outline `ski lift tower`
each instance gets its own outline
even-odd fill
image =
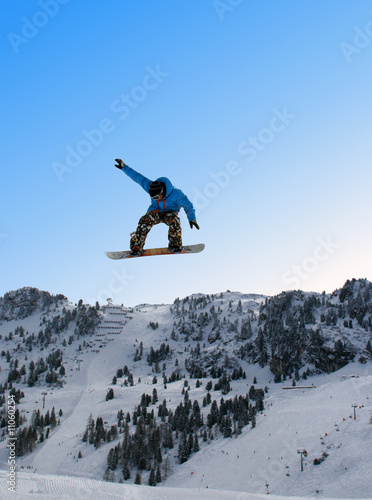
[[[297,450],[297,453],[301,455],[301,473],[304,469],[303,468],[303,458],[304,456],[307,457],[307,451],[304,449],[299,449],[301,450]]]
[[[359,406],[355,404],[352,404],[351,406],[354,410],[354,420],[356,420],[356,408]]]

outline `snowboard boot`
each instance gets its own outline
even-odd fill
[[[130,252],[130,255],[134,256],[138,256],[142,254],[143,251],[141,249],[138,245],[134,245],[136,246],[133,246]]]
[[[171,252],[174,253],[178,253],[182,251],[183,249],[183,247],[181,246],[175,245],[171,245],[168,247]]]

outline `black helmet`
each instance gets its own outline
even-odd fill
[[[155,198],[155,199],[161,196],[166,194],[165,184],[162,182],[156,181],[152,181],[149,187],[149,193],[151,197],[151,198]]]

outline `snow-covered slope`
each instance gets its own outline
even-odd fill
[[[372,449],[369,445],[372,438],[372,426],[369,422],[372,410],[372,367],[353,364],[334,374],[312,377],[315,388],[286,390],[271,386],[264,413],[258,420],[256,428],[247,428],[239,439],[223,440],[197,454],[189,461],[178,468],[165,484],[173,486],[181,483],[186,487],[203,486],[261,492],[269,491],[285,497],[294,495],[310,497],[319,494],[324,497],[347,498],[372,497],[372,477],[370,473],[372,462]],[[299,450],[306,450],[308,455],[304,459],[304,469],[301,473]],[[314,459],[322,457],[325,452],[328,456],[318,465],[314,465]],[[355,421],[353,417],[353,404],[358,404]],[[214,464],[210,468],[205,464]]]
[[[197,453],[187,462],[179,466],[163,485],[156,488],[123,485],[92,481],[77,476],[92,477],[99,468],[100,458],[96,451],[90,461],[91,471],[80,469],[75,460],[76,472],[66,466],[62,476],[45,475],[54,469],[57,474],[68,457],[65,450],[55,443],[62,439],[72,444],[77,442],[71,418],[65,422],[49,441],[49,448],[44,447],[30,463],[38,465],[36,472],[17,472],[17,497],[12,493],[6,494],[5,484],[6,476],[2,473],[0,498],[33,498],[62,499],[75,498],[178,499],[183,499],[249,500],[264,498],[268,490],[271,498],[364,498],[372,498],[372,481],[370,470],[372,459],[371,441],[372,427],[369,421],[372,409],[372,366],[350,365],[337,374],[314,377],[313,381],[316,387],[312,389],[284,390],[278,387],[272,390],[264,413],[258,420],[256,428],[247,430],[237,439],[222,439]],[[304,460],[304,472],[300,471],[300,456],[297,451],[307,449],[307,456]],[[324,453],[329,454],[320,465],[313,465],[314,458],[321,458]],[[83,407],[77,406],[76,422],[83,417]],[[358,404],[355,421],[352,406],[354,402]],[[258,492],[250,495],[244,492]]]
[[[170,305],[142,305],[132,309],[112,305],[97,311],[84,306],[71,304],[62,296],[32,309],[20,318],[9,317],[0,324],[1,346],[0,383],[5,385],[11,372],[14,377],[24,364],[27,372],[12,383],[25,394],[16,405],[26,426],[31,425],[38,410],[42,415],[54,408],[59,422],[56,426],[44,426],[44,442],[37,442],[33,451],[17,458],[17,491],[20,498],[96,498],[82,491],[96,490],[102,498],[129,498],[186,498],[245,499],[265,497],[267,492],[287,498],[294,496],[338,498],[372,498],[372,480],[369,472],[372,464],[370,415],[372,411],[372,364],[366,357],[361,364],[357,356],[340,370],[329,374],[319,373],[302,380],[285,377],[277,384],[268,365],[250,364],[239,355],[239,348],[256,337],[262,316],[270,305],[263,296],[226,292],[213,296],[195,295]],[[173,411],[188,399],[199,404],[206,424],[211,405],[202,406],[208,393],[218,402],[249,393],[253,382],[256,389],[266,389],[265,408],[255,416],[255,428],[252,420],[237,433],[226,439],[216,426],[206,440],[202,439],[203,428],[198,429],[200,450],[193,453],[180,465],[178,457],[181,434],[175,440],[173,449],[162,449],[161,482],[154,488],[134,486],[135,470],[123,485],[88,480],[123,481],[122,465],[107,471],[109,451],[123,441],[123,429],[108,442],[102,439],[97,447],[82,440],[90,418],[96,421],[101,417],[106,429],[118,424],[118,411],[133,414],[144,394],[158,397],[148,407],[160,424],[159,406],[165,399],[168,410]],[[371,333],[358,324],[352,328],[323,324],[328,335],[348,332],[360,345],[359,355]],[[219,369],[227,374],[238,373],[239,366],[244,375],[229,379],[229,390],[215,389],[207,390],[207,382],[217,383],[219,375],[211,378],[211,371]],[[4,480],[9,469],[9,437],[4,427],[0,449],[0,466]],[[29,386],[30,362],[37,364],[42,356],[49,368],[40,374],[37,381]],[[48,359],[59,350],[63,351],[60,365],[50,365]],[[308,451],[301,473],[299,449]],[[150,470],[142,470],[142,485],[148,485]],[[58,376],[52,383],[46,383],[46,375],[55,370]],[[250,322],[252,331],[241,335],[245,320]],[[327,299],[340,305],[340,292]],[[301,295],[295,295],[294,310],[302,313],[296,302]],[[196,378],[190,378],[190,370],[200,369]],[[0,498],[7,498],[3,481]],[[114,399],[107,399],[109,389],[114,391]],[[304,364],[302,370],[310,367],[314,373],[314,365]],[[354,293],[355,285],[342,293]],[[126,366],[128,375],[117,373]],[[131,420],[128,427],[134,432],[135,426]],[[352,418],[355,404],[357,419]],[[95,324],[96,314],[100,319],[99,325]],[[178,377],[170,381],[172,374]]]
[[[177,488],[140,486],[117,484],[83,478],[76,478],[65,476],[45,475],[19,472],[18,481],[18,487],[16,492],[8,492],[5,487],[6,477],[4,472],[0,471],[0,495],[2,500],[12,499],[17,500],[120,500],[219,500],[262,500],[267,498],[267,494],[256,494],[244,492],[233,492],[224,490],[185,488],[181,486]],[[306,500],[304,496],[288,496],[284,497],[271,494],[269,498],[273,500]],[[308,500],[315,500],[322,497],[318,496],[307,497]],[[334,497],[328,500],[339,500],[339,497]]]

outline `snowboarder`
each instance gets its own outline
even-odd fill
[[[160,177],[153,182],[127,165],[120,159],[116,159],[115,167],[121,170],[144,189],[151,196],[151,203],[145,215],[140,218],[136,231],[131,233],[130,248],[130,254],[136,256],[142,253],[147,235],[153,226],[160,223],[165,223],[169,228],[168,232],[169,250],[175,253],[182,251],[182,242],[181,223],[178,214],[181,207],[185,210],[191,228],[196,227],[199,231],[199,226],[197,222],[194,208],[191,202],[181,190],[174,187],[168,178],[164,177]]]

